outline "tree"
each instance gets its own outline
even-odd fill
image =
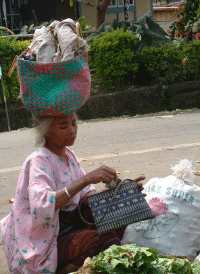
[[[97,8],[97,12],[96,25],[97,29],[102,25],[105,20],[105,17],[107,8],[109,5],[111,1],[112,0],[96,0],[96,5],[93,4],[93,3],[82,0],[66,0],[70,2],[70,6],[73,6],[73,2],[79,2],[85,5],[91,6],[95,8],[96,10]],[[63,1],[65,0],[61,0]]]
[[[111,1],[112,0],[97,0],[97,19],[96,21],[97,25],[97,29],[102,25],[105,20],[106,10],[109,5]]]

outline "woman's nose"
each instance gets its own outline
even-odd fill
[[[76,133],[77,129],[76,127],[72,126],[71,125],[67,131],[68,134],[72,134]]]

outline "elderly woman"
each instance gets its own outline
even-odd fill
[[[10,272],[14,274],[56,273],[60,274],[77,270],[88,256],[93,257],[113,244],[119,245],[124,230],[114,231],[102,236],[98,235],[94,226],[86,225],[82,220],[78,211],[79,201],[82,205],[81,212],[84,218],[91,224],[92,218],[91,213],[85,197],[95,193],[95,184],[100,182],[109,183],[117,178],[116,171],[106,166],[100,167],[86,175],[74,153],[70,148],[75,142],[77,131],[77,123],[75,111],[81,107],[89,97],[91,85],[91,79],[86,55],[78,54],[71,60],[55,63],[48,63],[25,60],[20,56],[17,61],[18,73],[20,85],[20,95],[22,102],[31,113],[35,116],[37,124],[36,128],[39,133],[40,148],[28,157],[24,162],[17,185],[15,201],[11,213],[1,221],[2,239]],[[141,177],[136,180],[142,190],[141,180],[145,177]],[[74,32],[77,27],[74,22]]]
[[[123,230],[119,231],[114,231],[102,236],[98,236],[94,227],[87,227],[81,219],[77,209],[80,200],[89,195],[94,194],[95,190],[94,184],[101,182],[108,183],[117,178],[116,171],[106,166],[102,166],[86,175],[74,153],[70,148],[75,142],[77,131],[77,121],[75,113],[59,117],[43,117],[37,118],[37,129],[40,135],[39,142],[44,138],[44,144],[27,158],[23,164],[17,186],[15,200],[11,213],[1,221],[2,235],[2,240],[9,267],[11,273],[22,273],[26,274],[39,273],[66,273],[77,270],[83,263],[86,258],[96,255],[113,244],[120,245],[120,241],[123,235]],[[85,204],[84,217],[90,220],[91,216],[89,209]],[[136,179],[141,190],[142,188],[140,181],[145,177],[141,177]]]

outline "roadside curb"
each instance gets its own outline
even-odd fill
[[[157,112],[165,110],[173,110],[178,108],[182,109],[191,108],[200,108],[200,81],[194,81],[190,82],[179,83],[169,86],[169,90],[163,90],[158,86],[143,87],[131,90],[127,90],[108,94],[104,95],[99,95],[91,96],[82,108],[77,111],[78,117],[83,120],[86,119],[103,118],[115,116],[126,115],[147,114],[145,113]]]
[[[200,108],[200,81],[193,81],[189,82],[178,83],[170,86],[168,90],[163,90],[158,86],[150,86],[116,92],[103,95],[93,95],[88,100],[77,112],[78,118],[82,120],[100,118],[106,118],[115,116],[128,115],[145,114],[159,111],[180,109],[195,108]],[[10,108],[8,111],[10,120],[11,130],[14,130],[25,127],[31,127],[32,125],[31,113],[23,106]],[[0,125],[1,123],[0,133],[8,130],[5,110],[0,110]]]

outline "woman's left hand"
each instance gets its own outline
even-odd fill
[[[138,177],[135,179],[134,180],[137,184],[140,190],[140,191],[144,190],[144,188],[141,181],[145,179],[145,176],[142,176]]]
[[[141,181],[145,179],[145,176],[140,176],[138,177],[132,181],[136,182],[138,187],[139,187],[140,191],[143,191],[144,189],[144,188]],[[127,184],[129,181],[131,180],[127,180]],[[146,196],[146,194],[142,194],[145,196]],[[124,182],[126,183],[126,179]]]

